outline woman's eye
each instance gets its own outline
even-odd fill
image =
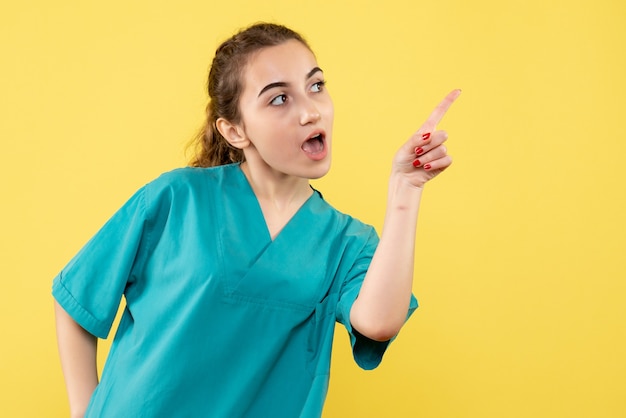
[[[274,106],[276,106],[284,104],[286,102],[287,96],[284,94],[277,96],[273,99],[271,100],[270,104]]]
[[[315,92],[320,92],[323,90],[325,83],[325,81],[320,81],[315,83],[314,83],[311,88],[312,91]]]

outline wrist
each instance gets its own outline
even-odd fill
[[[403,174],[392,174],[389,179],[388,190],[388,208],[411,209],[416,209],[419,205],[423,189],[422,187],[417,187],[409,182]]]
[[[388,184],[389,191],[396,191],[403,194],[408,194],[412,196],[420,196],[423,191],[424,184],[418,186],[414,184],[411,180],[407,178],[406,174],[402,173],[395,173],[395,172],[390,175],[389,179]]]

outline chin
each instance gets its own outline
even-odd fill
[[[315,180],[324,177],[330,170],[331,166],[330,157],[329,157],[323,161],[318,165],[312,169],[306,177],[312,180]]]

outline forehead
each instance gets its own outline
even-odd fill
[[[312,52],[303,44],[296,40],[289,40],[279,45],[263,48],[251,56],[245,68],[243,75],[244,75],[245,85],[250,85],[262,83],[264,85],[270,82],[276,82],[281,81],[288,82],[303,81],[307,73],[313,68],[317,66],[317,62]]]

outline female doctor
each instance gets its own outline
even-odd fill
[[[53,280],[59,351],[73,417],[320,417],[328,385],[334,322],[342,322],[349,334],[356,363],[366,370],[378,366],[388,345],[417,306],[412,294],[417,215],[424,185],[452,164],[444,144],[448,135],[435,127],[461,91],[451,92],[416,133],[396,152],[390,174],[386,215],[380,240],[372,227],[334,209],[308,182],[324,176],[330,168],[333,118],[333,104],[314,54],[300,35],[282,25],[259,23],[239,32],[218,47],[209,73],[207,121],[197,141],[198,151],[190,166],[169,172],[140,188]],[[100,380],[96,368],[97,337],[106,339],[123,296],[126,305]]]

